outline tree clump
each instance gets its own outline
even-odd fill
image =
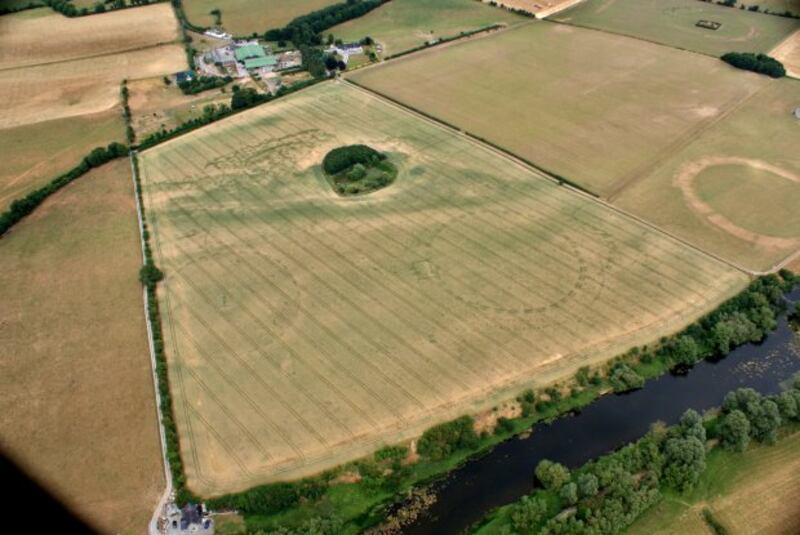
[[[727,63],[737,68],[752,71],[760,74],[764,74],[773,78],[780,78],[786,75],[785,69],[781,62],[765,54],[761,54],[730,52],[720,58]]]
[[[326,174],[332,179],[335,190],[342,195],[354,195],[368,193],[385,187],[391,183],[396,176],[397,171],[394,165],[388,160],[386,155],[368,146],[361,144],[344,146],[334,149],[327,154],[323,160],[322,167]]]

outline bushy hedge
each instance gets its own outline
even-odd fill
[[[727,63],[737,68],[747,70],[761,74],[764,74],[773,78],[780,78],[786,75],[785,69],[781,62],[767,55],[763,54],[743,53],[731,52],[723,55],[721,59]]]
[[[360,17],[391,0],[348,0],[348,1],[330,6],[293,19],[285,27],[269,30],[264,34],[264,38],[269,41],[291,41],[297,46],[304,44],[321,44],[320,32],[326,30],[346,21]]]
[[[218,88],[230,83],[233,79],[229,76],[220,77],[206,76],[200,76],[191,80],[179,81],[178,86],[185,95],[193,95],[205,91]]]
[[[99,2],[91,9],[86,7],[78,8],[72,4],[70,0],[41,0],[42,4],[68,17],[76,17],[102,13],[122,9],[130,8],[162,2],[167,0],[129,0],[126,2],[123,0],[119,0],[110,3],[104,2]]]
[[[374,164],[386,158],[385,155],[366,145],[359,144],[335,148],[327,153],[323,160],[323,170],[330,175],[334,175],[346,170],[357,164],[368,165]]]
[[[99,147],[94,149],[74,168],[53,180],[45,186],[31,192],[24,197],[13,201],[8,210],[0,214],[0,237],[4,234],[14,225],[30,213],[48,197],[90,170],[118,157],[125,156],[128,150],[127,146],[114,142],[105,147]]]
[[[463,416],[457,419],[431,428],[424,432],[417,445],[417,451],[422,456],[434,460],[441,460],[458,450],[471,449],[477,446],[479,438],[474,429],[474,419],[469,416]]]
[[[469,37],[481,33],[499,29],[505,27],[503,24],[495,24],[468,31],[463,31],[459,34],[454,36],[440,38],[436,41],[431,43],[427,42],[421,45],[390,55],[385,58],[387,60],[398,58],[406,55],[450,42]]]

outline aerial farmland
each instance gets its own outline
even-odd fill
[[[791,534],[800,523],[796,500],[800,403],[800,45],[800,6],[793,0],[541,0],[268,0],[187,0],[155,1],[35,0],[0,4],[0,249],[0,371],[0,454],[15,471],[13,503],[38,503],[43,531],[175,535],[322,535],[726,533]]]

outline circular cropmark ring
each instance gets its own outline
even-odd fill
[[[767,172],[793,182],[800,183],[800,177],[782,168],[760,160],[737,157],[707,157],[696,161],[690,162],[681,167],[674,177],[673,185],[680,189],[689,208],[695,213],[712,225],[731,235],[758,246],[769,248],[793,248],[800,245],[800,236],[796,238],[787,238],[765,235],[741,227],[717,211],[710,205],[701,199],[693,187],[695,178],[708,168],[725,165],[740,165]]]

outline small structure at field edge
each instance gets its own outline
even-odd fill
[[[794,113],[795,118],[800,119],[800,107],[796,107],[798,108],[795,108]]]
[[[713,30],[717,30],[723,25],[720,23],[715,21],[703,20],[699,20],[696,24],[696,26],[701,28]]]
[[[186,504],[183,508],[179,508],[174,502],[169,502],[165,507],[165,513],[162,519],[163,523],[161,532],[167,535],[214,535],[214,522],[203,505],[197,505],[190,503]]]

